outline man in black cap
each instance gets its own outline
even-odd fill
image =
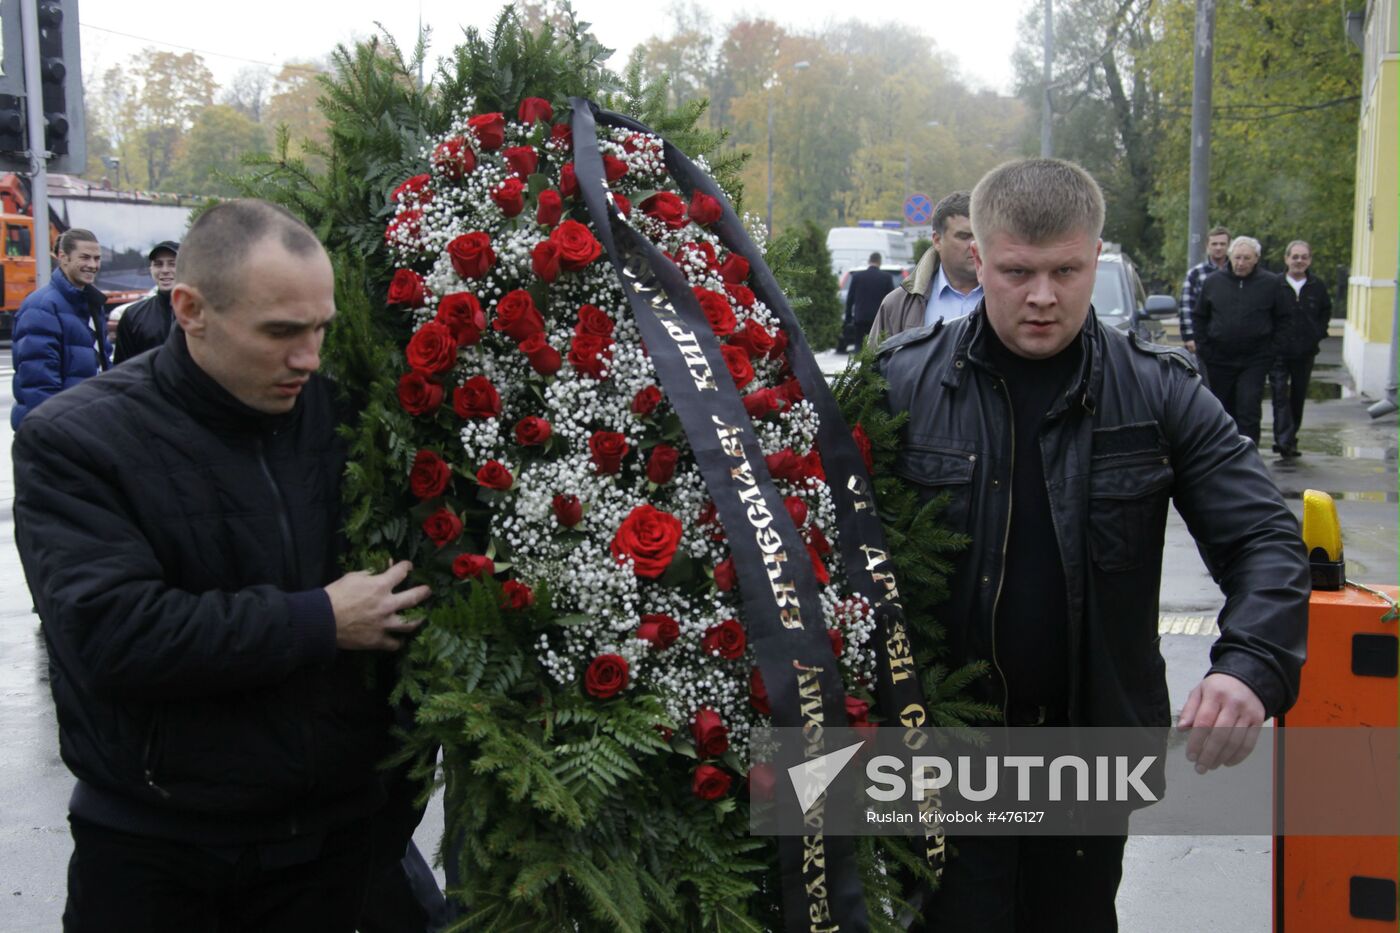
[[[142,353],[164,344],[174,321],[170,295],[175,282],[177,257],[179,246],[178,242],[166,240],[156,244],[148,254],[151,275],[158,287],[155,294],[129,306],[122,316],[117,328],[114,363],[119,364]]]

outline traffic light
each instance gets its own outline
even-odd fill
[[[52,155],[48,166],[51,171],[81,173],[86,163],[85,134],[78,31],[78,0],[39,0],[37,9],[39,28],[39,68],[45,127],[45,147]]]
[[[24,98],[19,96],[0,94],[0,152],[11,153],[22,153],[25,149],[25,127],[26,119]]]

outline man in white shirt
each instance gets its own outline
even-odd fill
[[[913,273],[883,301],[870,332],[870,341],[875,346],[888,337],[906,330],[930,325],[940,319],[950,320],[970,313],[981,303],[983,292],[978,280],[972,249],[974,240],[969,217],[970,194],[962,190],[945,196],[934,208],[932,246],[921,258]]]
[[[1270,385],[1273,411],[1274,451],[1286,458],[1299,457],[1298,438],[1309,379],[1320,343],[1326,336],[1332,310],[1332,302],[1325,284],[1309,271],[1312,259],[1310,247],[1306,241],[1296,240],[1289,244],[1285,252],[1287,272],[1280,283],[1279,302],[1285,310],[1281,333],[1277,339],[1278,354],[1270,374]]]

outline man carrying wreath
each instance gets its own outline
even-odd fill
[[[1250,752],[1249,728],[1287,710],[1296,698],[1305,647],[1309,579],[1299,528],[1254,449],[1204,385],[1189,356],[1099,326],[1090,305],[1104,215],[1102,191],[1082,167],[1059,160],[1033,159],[1005,164],[983,177],[970,198],[976,265],[985,299],[970,316],[897,335],[879,350],[891,411],[909,413],[898,470],[930,497],[948,494],[944,521],[973,540],[957,560],[946,612],[951,663],[986,661],[990,672],[973,687],[977,698],[1003,706],[1005,726],[1167,726],[1171,715],[1164,663],[1157,646],[1158,597],[1168,502],[1175,503],[1227,598],[1208,670],[1185,704],[1177,727],[1196,729],[1187,750],[1200,771],[1241,761]],[[1004,933],[1021,930],[1113,931],[1124,835],[1073,838],[963,837],[925,916],[930,931]]]

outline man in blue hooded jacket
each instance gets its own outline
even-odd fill
[[[11,426],[16,430],[27,413],[49,398],[110,367],[110,354],[101,315],[106,296],[93,284],[101,265],[101,250],[95,235],[87,230],[74,228],[65,232],[58,241],[58,266],[49,283],[27,296],[17,312],[12,340],[14,405],[11,412]]]

